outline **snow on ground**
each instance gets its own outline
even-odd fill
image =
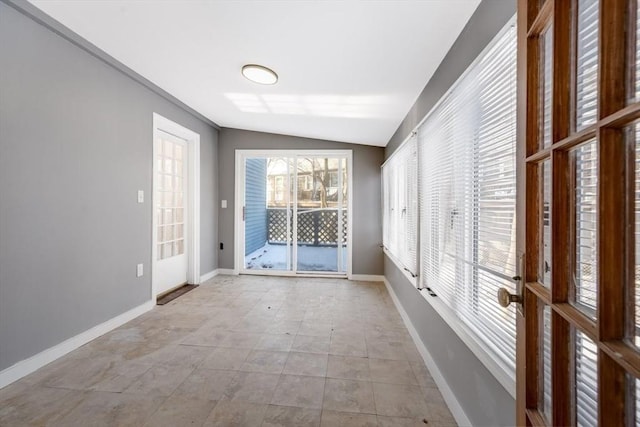
[[[308,246],[298,245],[298,271],[324,271],[337,272],[337,247]],[[287,245],[275,245],[267,243],[261,248],[246,256],[245,259],[245,265],[247,269],[262,270],[262,269],[275,270],[287,270]],[[346,260],[347,250],[345,246],[342,251],[343,259],[343,267],[346,272]],[[290,256],[291,256],[292,249],[291,247]]]

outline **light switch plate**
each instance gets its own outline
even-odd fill
[[[227,208],[227,200],[221,200],[221,208]]]
[[[135,277],[142,277],[143,275],[143,264],[137,264],[137,276]]]
[[[144,191],[142,190],[138,190],[137,197],[138,203],[144,203]]]

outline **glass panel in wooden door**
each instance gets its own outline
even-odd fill
[[[187,145],[186,141],[164,132],[159,131],[154,147],[156,167],[154,203],[156,229],[155,234],[156,270],[154,271],[157,294],[162,294],[187,282],[186,234],[187,229],[186,200],[188,194],[187,181]]]

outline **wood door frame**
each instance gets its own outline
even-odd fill
[[[157,288],[156,271],[157,257],[156,230],[157,224],[155,212],[155,179],[157,172],[157,164],[155,160],[155,141],[159,136],[159,132],[165,132],[185,140],[187,149],[188,161],[188,190],[185,216],[189,223],[185,232],[186,242],[185,249],[187,253],[187,284],[200,284],[200,135],[185,127],[154,112],[153,117],[152,162],[152,180],[151,207],[152,225],[151,248],[151,299],[155,304],[157,297]]]
[[[518,250],[527,250],[524,277],[524,316],[517,316],[517,375],[516,424],[521,425],[545,425],[541,399],[540,310],[545,305],[550,307],[552,315],[551,337],[552,404],[551,425],[571,425],[576,423],[573,390],[575,379],[574,330],[579,331],[595,343],[597,350],[598,424],[624,425],[633,421],[627,392],[632,397],[630,378],[640,378],[640,351],[627,341],[634,290],[633,268],[635,264],[633,235],[634,219],[633,170],[633,151],[625,137],[625,128],[640,119],[640,102],[628,100],[628,91],[635,82],[630,79],[636,47],[632,42],[636,24],[634,0],[599,0],[597,116],[594,124],[576,130],[576,50],[577,0],[518,0],[518,220],[520,224],[517,241]],[[598,162],[596,207],[597,223],[596,235],[597,265],[596,291],[598,299],[594,321],[570,302],[575,286],[573,277],[575,245],[574,231],[575,203],[570,150],[592,139],[595,143]],[[539,164],[548,158],[552,167],[551,193],[551,240],[552,282],[551,290],[538,282],[540,219]],[[541,143],[540,72],[539,66],[542,55],[539,38],[553,22],[553,50],[551,128],[551,141],[547,148]]]

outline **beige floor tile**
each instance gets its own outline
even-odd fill
[[[5,392],[5,389],[0,390],[0,426],[42,426],[48,423],[55,424],[75,408],[86,397],[87,393],[83,391],[52,388],[37,386],[27,386],[16,392],[15,386],[13,391]]]
[[[376,414],[372,386],[370,382],[353,380],[327,378],[325,386],[323,405],[323,409],[347,412],[367,413]]]
[[[171,395],[184,380],[193,372],[193,368],[178,366],[168,366],[158,365],[153,366],[129,386],[125,391],[126,393],[135,394],[152,395],[167,396]]]
[[[145,427],[166,427],[185,426],[190,425],[199,426],[203,424],[218,402],[193,396],[178,396],[172,395],[164,401],[164,402],[150,418],[145,422]]]
[[[148,363],[156,365],[174,365],[194,368],[200,365],[205,358],[211,353],[211,347],[201,346],[173,344],[164,347],[137,360],[143,363]]]
[[[418,384],[422,387],[433,387],[433,388],[437,387],[434,380],[425,365],[421,360],[420,362],[410,362],[413,371],[418,381]]]
[[[327,337],[331,337],[332,327],[331,323],[327,321],[323,322],[315,320],[303,320],[297,334],[306,336]]]
[[[269,405],[265,414],[262,427],[317,427],[320,425],[321,415],[321,409],[315,409],[291,407],[273,405]]]
[[[209,416],[204,423],[202,427],[249,427],[260,426],[264,417],[267,408],[267,404],[259,404],[241,401],[227,401],[223,400],[218,402]]]
[[[211,369],[234,370],[239,370],[242,365],[251,351],[251,349],[237,349],[222,347],[215,347],[203,361],[200,366],[202,368]]]
[[[279,380],[280,376],[276,374],[270,374],[251,372],[239,372],[227,387],[222,400],[238,400],[246,402],[259,403],[270,403]]]
[[[86,358],[69,361],[72,362],[52,371],[42,382],[43,386],[65,388],[79,390],[88,390],[96,384],[105,379],[109,371],[112,370],[114,363],[110,359],[103,357],[97,358]]]
[[[274,374],[280,374],[283,370],[287,360],[288,353],[280,351],[256,350],[252,350],[247,357],[239,370],[249,372],[258,372]]]
[[[373,383],[374,396],[377,413],[384,416],[423,418],[430,414],[421,389],[417,386],[376,383]]]
[[[328,364],[327,377],[347,379],[366,380],[370,380],[369,365],[368,358],[343,356],[329,355]]]
[[[323,410],[322,414],[321,425],[323,427],[334,427],[338,426],[343,427],[377,427],[377,419],[375,415],[367,414],[346,413],[333,411]]]
[[[263,350],[288,351],[291,349],[294,338],[294,336],[286,333],[279,334],[264,334],[253,348]]]
[[[371,380],[375,382],[398,384],[419,385],[416,377],[408,361],[404,360],[391,360],[370,358],[369,361]]]
[[[398,341],[367,340],[367,352],[369,357],[378,359],[401,360],[407,360],[407,355],[405,351],[403,343]]]
[[[328,355],[320,354],[306,353],[290,352],[282,374],[316,376],[325,377],[327,372]]]
[[[91,390],[113,392],[122,392],[127,388],[135,381],[147,372],[152,366],[152,365],[137,362],[125,361],[123,362],[115,362],[112,367],[104,373],[103,377],[101,378],[91,386]]]
[[[99,392],[90,392],[84,400],[78,405],[57,424],[68,427],[116,426],[121,427],[137,427],[143,425],[146,419],[165,401],[165,397],[146,395],[142,394],[136,395],[121,393]]]
[[[330,336],[321,336],[323,337],[313,336],[297,335],[294,339],[291,350],[293,351],[300,352],[319,353],[328,354],[330,345]]]
[[[427,406],[430,419],[446,424],[450,424],[455,423],[455,421],[439,390],[436,388],[427,387],[422,389],[423,391]]]
[[[313,408],[318,409],[322,407],[323,394],[324,392],[325,378],[289,375],[282,375],[279,382],[271,403],[275,405],[300,407],[305,408]]]
[[[261,338],[261,334],[257,333],[233,332],[228,335],[222,342],[219,346],[221,347],[238,348],[248,348],[253,349]]]
[[[183,396],[187,397],[191,396],[208,400],[219,400],[223,397],[224,393],[231,382],[237,375],[237,371],[217,370],[207,369],[201,368],[197,368],[182,382],[172,396]]]
[[[367,349],[363,335],[333,335],[331,339],[329,354],[344,356],[367,357]]]
[[[427,419],[427,423],[425,423],[423,418],[412,418],[392,417],[378,416],[378,427],[436,427],[436,425],[431,421]]]
[[[181,344],[198,346],[221,346],[222,344],[232,333],[226,330],[218,329],[211,329],[205,326],[193,332],[185,337],[181,342]]]
[[[274,277],[220,276],[165,306],[159,307],[72,352],[0,392],[0,425],[42,425],[47,421],[59,425],[167,425],[200,424],[206,419],[206,425],[236,425],[259,426],[264,419],[264,425],[377,425],[412,425],[426,417],[431,427],[455,425],[455,421],[435,385],[384,286],[379,283],[338,281],[331,279],[283,278]],[[373,414],[360,414],[347,411],[369,411]]]
[[[295,336],[298,332],[302,321],[278,320],[274,320],[269,326],[266,331],[267,334],[289,334]]]

